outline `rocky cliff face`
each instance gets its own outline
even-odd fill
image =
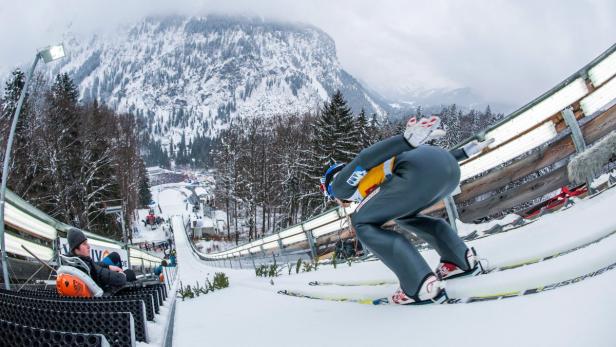
[[[341,67],[336,55],[335,43],[327,34],[313,26],[294,24],[268,22],[258,19],[210,16],[197,18],[177,17],[149,18],[131,27],[120,29],[112,35],[98,36],[86,40],[73,38],[64,42],[69,55],[53,72],[68,72],[78,85],[83,100],[90,100],[95,98],[121,112],[132,112],[146,117],[150,134],[164,141],[173,139],[176,144],[183,132],[189,138],[195,135],[212,136],[235,117],[265,117],[275,115],[316,111],[335,90],[340,89],[356,114],[363,107],[367,113],[386,114],[387,104],[375,94],[368,91]]]

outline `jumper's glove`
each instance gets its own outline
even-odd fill
[[[418,122],[416,117],[411,117],[407,123],[404,133],[404,137],[409,144],[413,147],[417,147],[428,141],[439,138],[445,135],[445,130],[437,129],[440,125],[441,121],[438,116],[432,116],[428,118],[421,118]]]
[[[474,140],[468,143],[462,147],[465,153],[469,158],[475,155],[480,153],[487,147],[495,141],[495,140],[496,139],[492,138],[481,142]]]

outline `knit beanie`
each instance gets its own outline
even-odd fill
[[[84,233],[80,230],[75,228],[71,228],[68,232],[67,237],[69,245],[70,250],[71,252],[76,248],[82,243],[87,240],[87,238]]]

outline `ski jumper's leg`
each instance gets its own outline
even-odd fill
[[[421,146],[414,150],[402,153],[397,157],[392,177],[364,199],[352,216],[352,222],[360,241],[374,253],[389,268],[398,276],[402,290],[408,295],[413,296],[417,293],[422,282],[432,271],[418,251],[404,236],[392,231],[382,229],[381,225],[388,221],[411,215],[415,215],[426,207],[437,201],[452,191],[457,185],[459,177],[459,167],[454,158],[446,151],[437,147],[427,146]],[[451,183],[453,177],[455,182]]]
[[[469,270],[466,258],[466,251],[468,248],[461,238],[455,232],[445,220],[421,215],[405,217],[396,220],[397,224],[405,230],[412,232],[432,246],[441,257],[441,261],[453,263],[463,270]]]
[[[408,152],[397,170],[404,171],[411,171],[417,178],[413,180],[413,188],[409,199],[416,199],[424,202],[424,206],[396,220],[397,224],[405,230],[412,232],[430,244],[439,254],[442,260],[457,264],[462,270],[467,270],[466,252],[467,247],[447,222],[442,219],[419,215],[420,211],[443,199],[455,189],[459,182],[460,172],[458,163],[449,152],[432,147],[430,151],[425,150],[420,153]]]

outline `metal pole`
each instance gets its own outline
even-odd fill
[[[8,273],[8,256],[5,247],[5,231],[4,220],[5,200],[11,151],[17,124],[22,107],[31,77],[40,57],[40,53],[37,53],[34,61],[26,77],[26,79],[20,95],[13,119],[5,152],[3,165],[2,180],[0,191],[0,250],[2,254],[2,266],[4,285],[5,289],[10,290],[10,285]]]
[[[561,113],[567,125],[571,130],[571,136],[575,145],[577,153],[583,152],[586,148],[585,141],[583,135],[576,118],[570,106],[569,108],[564,109]],[[586,185],[588,190],[588,194],[592,194],[594,191],[591,187],[591,183],[594,177],[590,176],[586,178]]]
[[[252,253],[252,252],[249,251],[250,256],[253,264],[253,268],[256,270],[256,265],[254,261],[254,257]]]
[[[127,265],[129,269],[133,269],[131,268],[130,253],[130,248],[128,245],[128,241],[125,226],[123,211],[123,206],[120,212],[121,224],[123,239],[124,244],[127,254]]]
[[[317,258],[317,252],[315,244],[313,235],[311,231],[309,230],[305,230],[302,224],[302,229],[303,229],[310,247],[311,254],[312,258],[312,260],[316,260]]]
[[[444,202],[449,220],[450,224],[452,228],[456,233],[457,235],[458,231],[457,229],[456,220],[460,218],[459,217],[455,203],[455,202],[452,195],[448,195],[444,200]]]

